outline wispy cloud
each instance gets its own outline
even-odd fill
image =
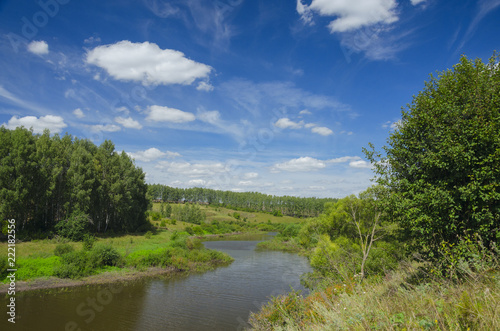
[[[497,9],[500,5],[500,0],[479,0],[477,6],[476,13],[460,43],[457,50],[458,51],[463,48],[466,43],[471,39],[481,21],[491,12]]]

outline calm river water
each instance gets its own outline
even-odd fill
[[[158,278],[150,278],[119,284],[72,288],[65,292],[49,293],[45,291],[18,293],[16,297],[16,324],[7,323],[7,315],[2,316],[0,322],[1,330],[51,330],[101,330],[105,331],[152,330],[241,330],[246,327],[250,311],[258,311],[260,307],[268,301],[271,295],[285,294],[291,288],[304,290],[300,284],[300,275],[311,270],[307,260],[303,257],[293,254],[269,251],[255,251],[257,240],[247,241],[217,241],[205,242],[205,247],[226,252],[235,259],[232,264],[206,273]]]

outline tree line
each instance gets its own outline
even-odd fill
[[[67,134],[61,137],[57,134],[51,136],[48,130],[41,134],[36,134],[23,127],[12,130],[0,127],[0,216],[2,220],[15,219],[18,231],[22,233],[51,233],[62,222],[68,222],[73,218],[84,219],[88,231],[101,233],[110,230],[119,232],[128,231],[135,231],[147,224],[145,215],[149,202],[146,197],[147,189],[144,172],[134,164],[133,160],[124,152],[118,153],[111,141],[106,140],[99,146],[86,139],[75,138]]]
[[[317,216],[322,213],[326,202],[336,201],[336,199],[328,198],[317,198],[313,197],[307,198],[302,197],[269,195],[256,192],[238,192],[226,191],[195,187],[196,188],[176,188],[159,184],[148,185],[148,194],[151,199],[166,202],[185,202],[206,203],[212,205],[248,211],[260,211],[298,217],[312,217]]]

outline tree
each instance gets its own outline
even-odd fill
[[[475,234],[479,234],[487,247],[497,239],[500,222],[500,72],[497,54],[493,56],[487,64],[478,59],[473,61],[463,56],[457,65],[430,78],[425,87],[402,112],[402,118],[395,131],[390,134],[384,155],[375,151],[372,144],[365,152],[375,166],[378,182],[391,190],[389,202],[394,218],[400,223],[412,246],[432,260],[438,258],[443,248],[455,245]]]

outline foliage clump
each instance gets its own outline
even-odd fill
[[[498,240],[500,212],[500,117],[500,68],[498,64],[499,57],[494,55],[487,64],[479,59],[473,61],[463,57],[453,68],[431,76],[425,87],[402,112],[402,118],[395,131],[390,134],[384,156],[372,150],[366,152],[376,168],[379,183],[388,188],[391,193],[386,200],[393,217],[399,224],[411,250],[417,251],[430,261],[439,261],[447,249],[455,250],[453,254],[460,255],[460,251],[454,249],[463,241],[479,235],[486,248],[491,248],[492,243]]]

